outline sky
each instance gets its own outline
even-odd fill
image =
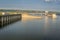
[[[46,11],[44,10],[53,11],[60,11],[60,0],[0,0],[0,9],[18,9],[22,10],[20,9],[27,10],[41,10]]]

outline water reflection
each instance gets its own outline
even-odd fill
[[[55,26],[57,18],[53,18],[46,16],[45,15],[45,19],[44,23],[45,21],[44,26],[44,34],[47,35],[48,35],[51,30],[54,31],[52,30],[56,30],[54,29],[53,28],[54,27],[55,28]],[[51,27],[52,28],[53,29],[49,30]]]
[[[48,32],[49,22],[48,20],[50,19],[46,16],[45,17],[44,29],[44,33],[46,36]]]
[[[46,29],[49,25],[48,21],[48,17],[46,15],[45,18],[45,27]]]
[[[55,23],[57,19],[58,18],[52,18],[53,23]]]

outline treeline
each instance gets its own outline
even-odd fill
[[[41,11],[33,10],[18,10],[14,9],[16,10],[12,9],[0,9],[0,12],[23,12],[34,13],[45,13],[45,11]],[[60,12],[57,12],[49,11],[49,13],[57,13],[55,14],[60,15]]]
[[[0,9],[0,12],[23,12],[34,13],[44,13],[46,11],[42,11],[32,10],[12,10],[14,9],[10,10],[4,9]]]

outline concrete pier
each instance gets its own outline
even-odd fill
[[[13,15],[1,15],[0,18],[0,27],[2,27],[6,25],[10,24],[19,20],[21,20],[22,17],[21,14],[15,14]]]

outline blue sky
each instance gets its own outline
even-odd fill
[[[31,10],[43,10],[56,11],[60,11],[60,0],[0,0],[0,8],[7,9],[18,9]]]

